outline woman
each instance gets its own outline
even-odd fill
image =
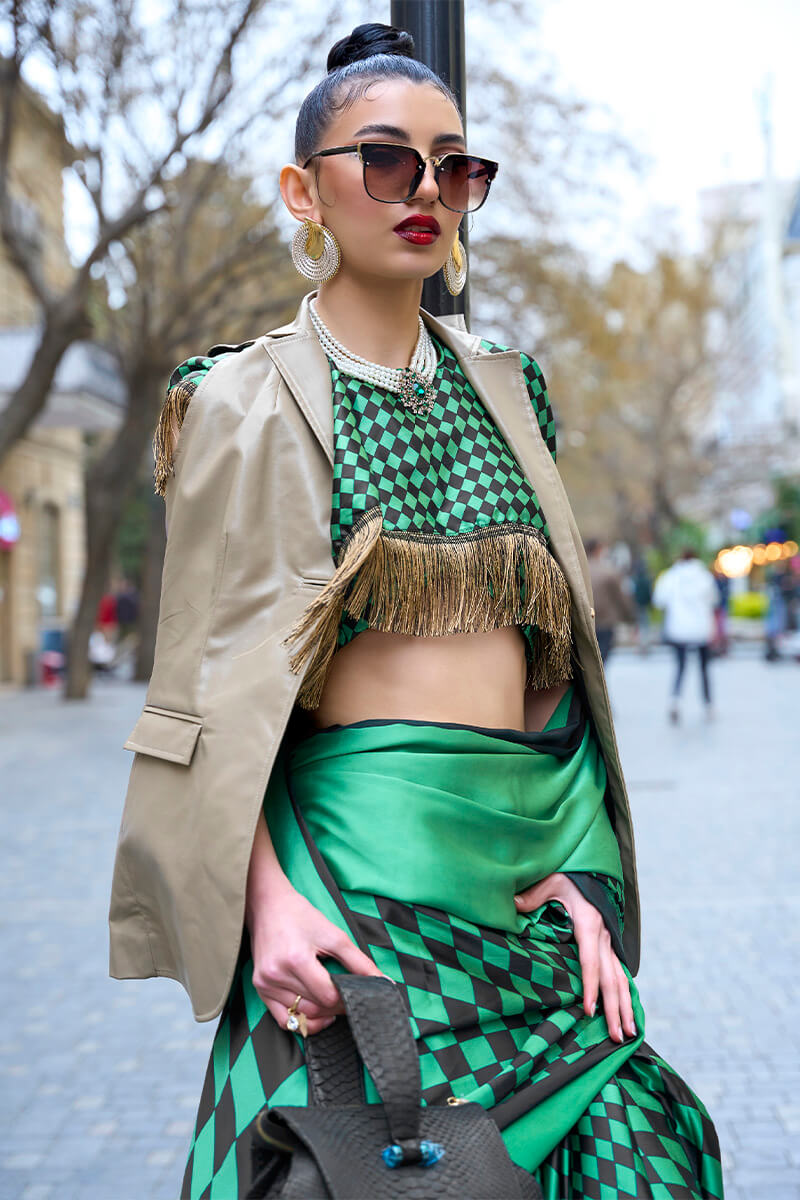
[[[678,560],[657,578],[652,603],[664,612],[663,639],[675,650],[676,668],[668,719],[675,725],[680,721],[680,696],[688,652],[693,649],[697,650],[700,667],[702,691],[706,718],[714,717],[709,676],[710,648],[714,633],[714,613],[718,598],[718,590],[712,574],[699,559],[696,551],[690,547],[684,550]]]
[[[718,1147],[709,1115],[680,1079],[643,1042],[643,1016],[631,979],[638,957],[638,908],[629,817],[591,620],[585,558],[554,467],[554,423],[536,362],[419,311],[422,280],[442,268],[453,292],[464,285],[457,224],[485,201],[497,164],[466,156],[457,102],[442,81],[414,60],[409,35],[371,23],[332,47],[327,78],[306,98],[298,118],[295,161],[280,172],[281,197],[302,225],[292,248],[297,269],[319,283],[291,324],[242,347],[220,347],[176,369],[157,435],[157,483],[165,495],[169,533],[155,666],[144,712],[126,745],[137,752],[122,827],[111,906],[112,975],[169,974],[185,982],[199,1020],[221,1013],[182,1189],[185,1197],[242,1196],[248,1185],[248,1125],[264,1103],[307,1103],[303,1045],[340,1012],[329,970],[389,974],[405,992],[418,1038],[425,1099],[468,1098],[499,1111],[509,1153],[540,1180],[546,1195],[721,1196]]]

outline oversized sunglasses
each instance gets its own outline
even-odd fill
[[[361,142],[351,145],[326,149],[311,155],[302,166],[306,168],[313,158],[356,152],[363,165],[363,179],[365,190],[370,197],[383,203],[402,203],[413,196],[422,181],[428,161],[432,162],[442,204],[452,211],[465,213],[475,211],[484,204],[498,169],[498,163],[462,152],[449,152],[444,155],[425,158],[414,148],[391,143]]]

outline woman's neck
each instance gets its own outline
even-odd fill
[[[418,319],[422,288],[421,280],[370,280],[369,288],[353,278],[335,278],[320,285],[315,304],[318,315],[334,336],[350,351],[378,364],[389,367],[404,367],[409,364],[419,336]]]

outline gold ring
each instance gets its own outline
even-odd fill
[[[299,1032],[304,1039],[308,1034],[307,1016],[303,1013],[298,1011],[298,1007],[303,997],[298,994],[295,1000],[287,1010],[287,1014],[286,1029],[292,1032]]]

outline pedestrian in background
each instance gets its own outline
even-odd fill
[[[715,613],[719,595],[714,576],[701,562],[693,549],[687,548],[682,553],[680,559],[656,580],[653,598],[654,605],[664,611],[663,639],[674,648],[676,660],[676,673],[669,712],[670,721],[677,723],[680,718],[680,695],[688,652],[693,649],[697,651],[700,665],[703,698],[707,717],[711,717],[713,712],[708,667],[710,647],[715,631]]]
[[[720,656],[727,654],[729,647],[728,620],[728,608],[730,592],[730,581],[721,569],[716,568],[712,572],[717,589],[717,602],[714,612],[715,628],[713,644],[714,653]]]
[[[765,657],[767,661],[775,661],[781,658],[780,642],[784,635],[793,628],[792,614],[794,597],[794,583],[791,566],[787,563],[772,567],[766,574],[766,585],[768,605],[765,621]]]
[[[120,641],[135,632],[138,620],[139,610],[139,593],[134,581],[124,576],[115,595],[118,627]]]
[[[645,654],[649,653],[651,632],[650,607],[652,600],[652,581],[645,562],[643,558],[637,556],[634,562],[631,574],[631,578],[633,589],[633,598],[636,610],[636,620],[640,654]]]
[[[101,598],[98,607],[95,624],[97,629],[102,633],[106,640],[112,643],[116,640],[118,626],[117,607],[117,600],[114,591],[111,587]]]
[[[621,575],[608,555],[608,547],[599,538],[587,540],[586,547],[594,599],[595,617],[595,630],[603,662],[607,662],[614,642],[615,625],[624,622],[635,623],[637,616],[634,602],[623,588]]]

